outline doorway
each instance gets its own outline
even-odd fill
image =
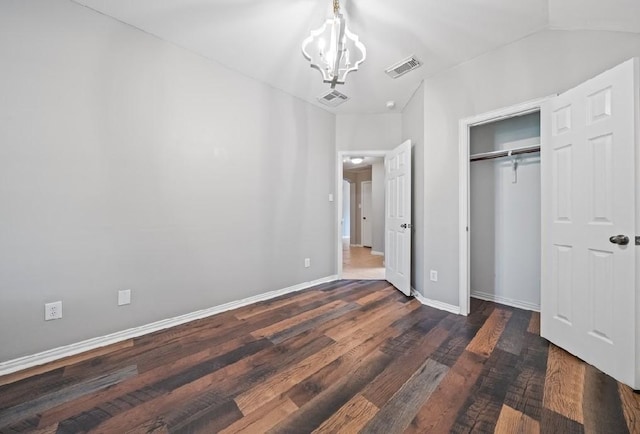
[[[357,152],[344,152],[339,154],[338,172],[340,183],[338,203],[340,207],[339,220],[341,226],[338,230],[340,237],[338,257],[338,273],[344,279],[367,280],[385,280],[384,254],[385,192],[384,151]]]
[[[460,122],[460,269],[460,301],[461,313],[467,315],[470,311],[470,298],[472,297],[535,311],[540,311],[541,266],[540,262],[541,234],[540,210],[541,206],[540,154],[541,130],[540,111],[545,98],[466,119]]]

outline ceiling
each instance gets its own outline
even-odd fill
[[[373,164],[380,163],[384,161],[384,157],[363,157],[363,162],[356,164],[350,161],[349,157],[345,157],[343,160],[343,171],[363,171],[369,169]]]
[[[73,0],[219,63],[229,68],[336,113],[382,113],[390,111],[385,106],[387,101],[395,101],[395,111],[401,111],[424,78],[438,73],[499,47],[546,28],[563,29],[597,29],[640,33],[640,0],[388,0],[341,0],[341,9],[346,17],[348,26],[367,47],[367,58],[358,71],[349,74],[345,84],[336,88],[351,99],[335,109],[320,105],[316,98],[330,88],[322,82],[320,72],[310,68],[301,51],[301,43],[311,29],[318,28],[331,13],[331,0]],[[413,54],[424,62],[423,66],[397,79],[392,79],[384,73],[384,69]]]

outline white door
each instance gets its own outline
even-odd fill
[[[372,247],[372,222],[371,218],[372,212],[372,181],[366,181],[361,183],[361,244],[365,247]]]
[[[634,267],[636,251],[635,242],[635,162],[638,70],[637,59],[632,59],[550,100],[543,113],[544,144],[542,148],[542,197],[544,226],[543,231],[543,275],[541,299],[541,332],[542,336],[615,378],[637,389],[636,366],[636,284]],[[627,236],[630,241],[627,245],[614,244],[609,238],[617,235]]]
[[[406,295],[410,295],[411,289],[410,283],[411,259],[411,142],[408,140],[385,156],[385,185],[386,189],[385,212],[385,256],[386,278],[389,282]]]

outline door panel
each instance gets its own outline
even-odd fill
[[[635,375],[636,338],[635,245],[621,246],[610,242],[608,237],[625,233],[632,241],[635,234],[635,204],[636,90],[637,62],[634,58],[552,99],[543,112],[545,139],[542,150],[543,174],[543,203],[549,203],[546,237],[543,241],[542,336],[624,383],[637,387]]]
[[[385,257],[386,279],[407,296],[411,294],[410,279],[411,263],[411,142],[407,141],[389,153],[385,158],[385,184],[386,188],[385,215]]]
[[[361,228],[361,244],[365,247],[371,247],[372,245],[372,194],[372,181],[366,181],[361,183],[361,211],[362,215]]]

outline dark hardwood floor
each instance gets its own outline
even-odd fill
[[[264,433],[403,433],[495,432],[504,433],[640,433],[640,395],[539,337],[539,315],[526,311],[474,300],[470,317],[457,316],[423,306],[380,281],[338,281],[182,325],[23,372],[0,377],[0,432],[65,433]]]

